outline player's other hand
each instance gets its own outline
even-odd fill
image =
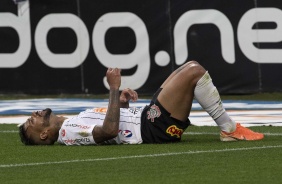
[[[130,100],[134,102],[138,100],[138,96],[137,92],[129,88],[124,89],[121,93],[120,98],[120,102],[122,103],[126,103],[130,101]]]
[[[111,89],[119,89],[119,88],[121,84],[121,69],[115,68],[108,68],[107,72],[106,73],[107,81]]]

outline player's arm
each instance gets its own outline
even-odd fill
[[[119,89],[121,82],[121,80],[120,69],[115,68],[115,69],[108,68],[106,75],[107,77],[107,81],[110,87],[109,96],[109,101],[108,108],[103,125],[99,126],[95,126],[92,133],[93,133],[93,137],[96,143],[100,143],[108,140],[113,138],[117,136],[119,128],[120,108]]]
[[[123,90],[120,95],[120,107],[123,108],[129,108],[129,102],[130,100],[134,102],[137,101],[138,97],[138,96],[137,92],[129,88],[127,88]]]

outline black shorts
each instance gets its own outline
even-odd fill
[[[170,116],[170,113],[161,105],[157,99],[158,96],[162,89],[161,87],[154,95],[151,101],[150,105],[146,106],[143,111],[141,117],[141,134],[143,141],[143,143],[162,143],[177,142],[181,140],[181,136],[182,134],[190,124],[190,122],[188,118],[184,122],[176,119]]]

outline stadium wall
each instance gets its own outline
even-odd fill
[[[108,87],[105,81],[105,74],[107,67],[118,67],[122,69],[122,84],[121,88],[130,87],[143,94],[152,94],[172,71],[188,60],[195,60],[201,63],[210,73],[221,94],[245,94],[263,92],[282,92],[282,71],[282,29],[282,1],[272,0],[176,0],[105,0],[101,1],[89,0],[36,0],[24,1],[17,4],[12,0],[0,0],[0,93],[54,94],[65,93],[89,93],[100,94],[108,92]]]

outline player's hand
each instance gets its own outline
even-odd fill
[[[134,102],[138,100],[138,96],[137,92],[129,88],[124,89],[121,93],[120,98],[120,102],[122,103],[126,103],[130,101],[130,100]]]
[[[119,88],[121,84],[121,70],[117,68],[108,68],[107,72],[106,73],[107,81],[110,87],[110,88],[115,89],[119,89]]]

